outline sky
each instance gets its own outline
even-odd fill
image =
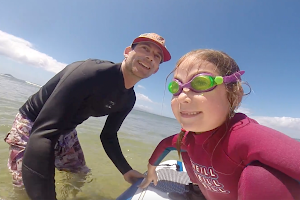
[[[222,0],[153,0],[149,1],[135,0],[86,0],[42,1],[34,0],[20,1],[12,0],[8,1],[0,0],[0,74],[10,73],[17,78],[41,85],[45,84],[48,80],[67,65],[73,62],[90,58],[110,60],[116,63],[122,62],[124,49],[131,44],[134,38],[143,33],[154,32],[166,38],[166,45],[172,56],[171,61],[161,64],[158,72],[149,78],[140,81],[135,87],[137,99],[135,107],[156,114],[173,117],[170,105],[171,96],[166,87],[173,75],[166,79],[175,66],[178,59],[190,50],[207,48],[224,51],[236,60],[241,70],[247,71],[242,78],[251,85],[252,93],[244,97],[239,111],[243,112],[262,124],[283,132],[291,137],[300,138],[300,108],[299,104],[300,94],[299,84],[300,68],[300,55],[299,51],[300,41],[300,1],[296,0],[275,1],[271,0]],[[248,87],[244,86],[245,91],[249,91]]]

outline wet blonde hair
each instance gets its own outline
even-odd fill
[[[221,51],[214,50],[208,49],[200,49],[194,50],[189,52],[183,56],[179,59],[174,70],[170,74],[172,73],[187,59],[193,58],[193,63],[203,61],[207,61],[215,65],[218,71],[220,76],[228,76],[238,71],[240,71],[239,67],[235,61],[235,60],[225,53]],[[233,116],[235,111],[239,106],[242,100],[244,93],[241,81],[239,80],[236,82],[230,83],[225,85],[227,93],[227,98],[229,102],[230,106],[227,121]],[[176,146],[178,154],[180,158],[181,143],[185,133],[182,129],[178,137]]]

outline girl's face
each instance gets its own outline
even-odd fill
[[[177,96],[173,96],[171,103],[172,110],[176,118],[181,125],[185,130],[196,132],[203,132],[208,131],[214,129],[218,127],[224,123],[229,114],[230,106],[227,96],[225,85],[223,84],[217,86],[214,90],[207,92],[202,93],[198,93],[194,92],[187,88],[183,88],[182,92]],[[202,73],[209,73],[213,76],[220,75],[215,65],[207,61],[201,60],[196,60],[191,58],[187,58],[178,66],[174,73],[174,78],[178,80],[183,83],[188,83],[194,75]]]

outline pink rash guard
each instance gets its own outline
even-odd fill
[[[184,163],[192,182],[197,183],[203,194],[207,200],[228,200],[241,199],[240,190],[246,190],[239,187],[247,184],[247,176],[242,174],[244,170],[252,173],[252,163],[259,162],[264,166],[269,167],[280,173],[284,174],[285,178],[290,179],[293,183],[293,188],[298,191],[286,190],[292,193],[291,199],[296,198],[300,198],[300,184],[295,180],[300,180],[300,142],[284,134],[259,124],[254,120],[241,113],[237,113],[229,122],[213,130],[199,134],[191,133],[186,133],[182,141],[181,150],[187,152],[182,154]],[[162,140],[156,148],[148,162],[156,166],[172,150],[176,150],[176,144],[178,133]],[[264,194],[269,191],[257,184],[257,187],[251,187],[251,193]],[[273,183],[263,182],[271,179],[264,175],[265,180],[253,180],[257,183],[263,183],[272,187],[276,188]],[[246,166],[251,165],[251,167]]]

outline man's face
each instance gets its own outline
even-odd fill
[[[154,43],[148,42],[141,42],[136,44],[136,45],[133,50],[129,47],[126,48],[124,53],[126,60],[125,59],[126,66],[126,70],[130,71],[132,74],[140,79],[143,79],[148,77],[157,72],[159,68],[159,64],[162,62],[163,56],[162,50],[156,45]]]

